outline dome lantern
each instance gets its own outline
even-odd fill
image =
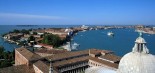
[[[139,33],[139,37],[136,39],[134,47],[133,46],[132,52],[135,52],[148,54],[149,52],[148,48],[146,46],[146,42],[144,38],[141,36],[143,36],[141,32]]]

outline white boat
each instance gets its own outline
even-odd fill
[[[107,35],[110,36],[114,36],[114,33],[112,32],[108,32]]]
[[[71,44],[70,42],[67,42],[67,44],[63,46],[63,48],[69,51],[76,50],[77,50],[80,45],[76,43]]]
[[[80,45],[76,43],[73,43],[72,46],[72,50],[77,50]]]
[[[91,30],[93,30],[93,28],[88,29]]]
[[[72,51],[71,50],[70,42],[66,42],[68,43],[62,47],[68,51]]]

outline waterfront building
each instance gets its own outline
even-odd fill
[[[83,25],[80,27],[84,30],[86,30],[90,27],[89,26]]]
[[[9,40],[18,39],[24,36],[22,33],[10,33],[6,35],[5,34],[4,38]]]
[[[33,29],[31,33],[37,32],[38,35],[42,35],[46,32],[45,31],[44,29],[34,29],[34,31]]]
[[[66,38],[67,35],[71,32],[73,32],[68,29],[66,32],[66,29],[54,28],[56,29],[52,28],[54,29],[45,29],[45,32],[48,33],[52,34],[57,35],[62,39]]]
[[[73,32],[73,30],[71,29],[57,28],[50,28],[46,29],[36,29],[31,32],[31,33],[34,32],[38,32],[36,33],[39,35],[35,37],[39,37],[39,36],[45,34],[43,33],[47,33],[57,35],[62,39],[65,39],[67,37],[65,36],[70,36]]]

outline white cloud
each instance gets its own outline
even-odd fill
[[[56,20],[65,19],[62,17],[57,16],[53,16],[39,15],[35,15],[27,14],[23,14],[9,13],[0,13],[0,17],[7,18],[25,18],[38,19],[45,19]]]

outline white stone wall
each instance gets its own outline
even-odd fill
[[[91,60],[90,59],[88,63],[90,67],[103,67],[114,70],[118,70],[116,68],[110,67],[104,64],[96,62],[96,61]]]
[[[33,64],[33,66],[35,73],[43,73],[40,69]]]

